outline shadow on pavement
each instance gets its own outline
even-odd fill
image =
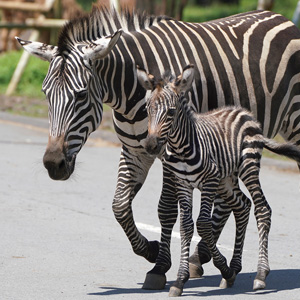
[[[272,270],[266,280],[267,286],[265,290],[255,291],[252,290],[253,281],[256,275],[256,272],[248,273],[242,273],[238,275],[234,285],[232,288],[224,289],[219,289],[218,287],[221,280],[221,275],[205,276],[200,279],[190,279],[185,285],[183,295],[190,296],[214,296],[227,295],[250,294],[267,294],[296,289],[300,289],[300,269],[288,269],[282,270]],[[95,293],[90,293],[87,295],[102,296],[128,294],[143,294],[167,293],[173,282],[169,281],[164,290],[152,290],[152,291],[140,289],[131,289],[112,287],[101,287],[102,291]],[[201,291],[202,286],[206,288],[206,291]],[[207,291],[207,287],[211,288],[213,289]],[[188,289],[194,289],[199,288],[197,291]]]

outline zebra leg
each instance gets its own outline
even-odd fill
[[[268,237],[270,229],[271,223],[271,209],[262,191],[259,179],[259,168],[258,164],[252,165],[248,164],[248,168],[243,168],[246,169],[245,173],[240,176],[249,192],[252,198],[254,205],[254,211],[257,222],[257,224],[259,235],[259,255],[257,273],[253,286],[253,290],[264,289],[266,286],[265,280],[270,270],[268,258]]]
[[[171,287],[169,292],[169,296],[172,297],[180,296],[183,291],[183,287],[189,278],[189,260],[188,262],[190,246],[193,235],[194,228],[194,224],[192,216],[192,188],[187,195],[180,195],[179,201],[180,209],[180,224],[181,246],[181,253],[180,264],[178,272],[176,281]]]
[[[212,229],[215,242],[217,242],[220,235],[231,213],[231,207],[224,201],[218,194],[214,202],[214,208],[212,216]],[[204,273],[202,265],[210,261],[211,257],[210,252],[206,244],[202,239],[198,244],[195,249],[194,253],[190,256],[189,260],[190,278],[198,278],[202,277],[203,273]]]
[[[229,284],[234,281],[235,277],[235,273],[227,264],[226,258],[221,254],[216,245],[213,235],[212,230],[211,213],[213,201],[217,190],[220,183],[214,178],[203,183],[203,189],[201,195],[201,203],[200,214],[197,220],[197,229],[198,233],[205,242],[210,250],[214,265],[219,269],[224,279],[226,279]]]
[[[247,225],[248,225],[251,205],[251,201],[243,194],[239,187],[238,179],[235,175],[231,178],[226,178],[223,185],[219,187],[225,191],[221,194],[223,199],[226,199],[226,201],[232,209],[235,218],[236,226],[236,231],[234,251],[233,256],[230,263],[230,268],[233,269],[236,275],[241,271],[242,267],[242,256],[243,248]],[[231,287],[234,283],[232,280],[229,284],[226,279],[223,278],[220,284],[220,287],[223,288]]]
[[[132,201],[143,184],[154,159],[143,153],[131,153],[124,145],[122,148],[119,165],[117,185],[112,206],[114,214],[116,219],[122,227],[132,246],[134,253],[144,257],[150,262],[155,262],[159,249],[159,241],[148,241],[138,230],[133,219],[132,206]]]
[[[163,187],[158,207],[158,214],[161,226],[161,239],[158,256],[156,260],[156,263],[153,269],[147,273],[143,286],[143,289],[147,289],[154,290],[164,289],[166,282],[166,278],[165,273],[170,269],[171,265],[171,259],[170,246],[172,230],[175,223],[177,219],[178,211],[178,199],[188,193],[184,189],[185,187],[180,185],[177,180],[173,173],[169,171],[165,165],[163,165]]]

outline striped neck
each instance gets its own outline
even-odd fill
[[[193,148],[198,147],[199,141],[197,137],[197,129],[195,117],[195,113],[188,103],[186,96],[181,96],[177,107],[178,111],[175,119],[174,120],[173,125],[168,136],[167,143],[167,147],[169,147],[179,156],[190,156],[191,152],[193,152]]]

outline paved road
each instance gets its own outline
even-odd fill
[[[119,154],[120,149],[94,139],[79,153],[76,171],[72,179],[66,182],[55,182],[50,180],[42,166],[41,161],[47,139],[47,135],[44,122],[21,121],[0,114],[0,189],[0,299],[28,300],[55,299],[167,299],[169,284],[175,280],[179,261],[180,240],[178,238],[178,224],[172,242],[173,266],[167,275],[168,281],[167,289],[160,291],[145,291],[141,288],[146,272],[152,268],[151,264],[133,254],[125,235],[115,220],[111,208],[116,180]],[[242,273],[238,275],[234,288],[226,290],[218,289],[220,275],[210,262],[205,267],[205,275],[201,280],[189,280],[184,291],[185,298],[230,299],[286,299],[293,300],[300,299],[300,286],[299,175],[295,172],[288,171],[290,164],[264,160],[262,171],[262,182],[265,193],[273,209],[272,229],[270,235],[270,264],[272,270],[267,280],[267,290],[255,293],[251,291],[256,268],[258,241],[255,220],[252,213],[246,239]],[[159,224],[156,211],[161,185],[161,167],[158,160],[152,168],[145,185],[134,201],[135,218],[142,232],[150,239],[159,239]],[[234,223],[230,218],[220,240],[220,250],[230,259],[234,235]],[[199,202],[195,199],[195,215],[199,207]],[[199,198],[199,193],[195,192],[195,198]],[[197,243],[193,242],[192,251]]]

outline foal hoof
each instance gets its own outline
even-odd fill
[[[169,297],[177,297],[182,295],[183,289],[177,288],[179,287],[172,286],[170,289],[169,293]]]
[[[195,264],[191,263],[189,263],[189,268],[190,278],[201,278],[203,275],[204,271],[201,265],[199,266]]]
[[[236,273],[234,272],[232,277],[226,280],[227,279],[222,278],[221,282],[220,283],[219,287],[223,289],[227,288],[231,288],[234,284],[236,277]]]
[[[253,290],[258,290],[265,289],[266,285],[267,284],[263,281],[259,279],[255,279],[253,285]]]
[[[166,280],[166,276],[163,274],[161,274],[147,273],[142,289],[151,290],[162,290],[165,288]]]

